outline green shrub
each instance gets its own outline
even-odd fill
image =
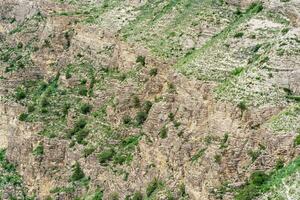
[[[296,146],[300,145],[300,134],[299,134],[295,137],[294,142],[294,146]]]
[[[247,108],[246,102],[244,101],[240,101],[237,106],[243,111],[245,111]]]
[[[253,162],[260,156],[261,152],[260,150],[250,150],[249,149],[248,154],[251,158],[252,162]]]
[[[145,61],[145,57],[140,55],[140,56],[137,57],[136,62],[137,63],[139,63],[143,66],[145,66],[146,62]]]
[[[84,114],[90,113],[92,109],[92,106],[86,103],[85,103],[81,105],[80,110],[81,113]]]
[[[147,115],[152,107],[152,102],[150,101],[145,101],[143,105],[143,111],[147,113]]]
[[[168,83],[168,92],[171,93],[175,93],[176,92],[176,88],[174,84],[172,83]]]
[[[83,144],[85,138],[88,136],[89,132],[89,131],[85,129],[80,129],[82,130],[77,131],[75,136],[76,140],[79,144]]]
[[[87,87],[80,87],[78,92],[79,94],[79,95],[83,96],[87,96],[88,92],[89,91],[85,88]]]
[[[99,189],[97,189],[94,194],[91,200],[102,200],[103,198],[103,190]]]
[[[42,97],[41,101],[40,102],[41,107],[46,107],[50,104],[46,97]]]
[[[217,154],[214,156],[214,160],[217,164],[221,164],[221,155]]]
[[[140,191],[136,191],[138,192],[135,192],[131,199],[132,200],[143,200],[143,195]]]
[[[150,182],[146,189],[146,193],[147,197],[150,197],[155,191],[159,189],[159,188],[162,184],[162,182],[157,179],[155,179],[151,182]]]
[[[173,121],[174,126],[177,130],[181,124],[181,123],[177,121]]]
[[[75,129],[79,130],[77,129],[81,129],[85,128],[86,124],[87,126],[87,123],[85,119],[80,119],[75,123],[75,127],[74,125]]]
[[[139,111],[141,112],[138,112],[135,118],[136,120],[137,125],[141,125],[146,121],[147,117],[147,113],[143,111]]]
[[[34,105],[29,105],[27,108],[28,113],[30,113],[34,112],[35,108]]]
[[[261,171],[257,171],[253,173],[252,173],[250,177],[250,184],[253,184],[257,186],[260,186],[267,182],[269,179],[269,177],[265,172]]]
[[[158,69],[156,68],[154,68],[150,70],[149,73],[150,76],[156,76],[158,71]]]
[[[67,115],[70,108],[70,104],[68,103],[64,103],[62,110],[63,114],[66,116]]]
[[[20,88],[19,87],[16,91],[16,92],[15,96],[17,100],[21,100],[25,98],[26,98],[26,95],[25,91]]]
[[[159,132],[160,138],[164,139],[167,138],[168,133],[168,129],[164,126]]]
[[[19,117],[19,120],[22,121],[26,121],[29,115],[26,113],[21,113]]]
[[[90,155],[96,150],[95,147],[89,146],[91,147],[86,147],[83,152],[84,156],[84,157],[88,157]]]
[[[203,156],[206,150],[206,148],[204,148],[199,150],[197,151],[199,152],[195,152],[197,153],[193,155],[191,159],[192,162],[195,162],[196,161]]]
[[[72,137],[73,136],[78,132],[83,129],[84,129],[87,123],[84,119],[79,119],[79,120],[75,122],[73,129],[69,130],[67,133],[67,138],[71,139]],[[80,140],[80,135],[78,139]]]
[[[132,120],[130,116],[129,115],[125,115],[122,120],[124,125],[125,123],[126,125],[130,124]]]
[[[284,34],[288,33],[290,29],[289,28],[285,28],[280,31]]]
[[[240,75],[244,70],[244,68],[242,67],[238,67],[236,68],[231,71],[231,75],[236,76]]]
[[[38,145],[33,151],[33,155],[38,156],[42,156],[44,153],[44,146],[42,144],[38,144]]]
[[[71,177],[71,181],[76,182],[74,181],[78,181],[84,178],[85,176],[85,175],[81,168],[79,163],[77,161],[73,167],[73,173]]]
[[[118,200],[119,198],[119,194],[115,192],[111,194],[109,200]]]
[[[244,33],[243,32],[239,32],[235,34],[234,35],[235,38],[240,38],[244,36]]]
[[[229,136],[229,134],[227,133],[225,133],[221,141],[220,148],[221,149],[226,148],[228,146],[227,143]]]
[[[41,113],[46,114],[44,113],[48,113],[48,109],[44,108],[42,108],[41,111]]]
[[[70,68],[69,67],[66,71],[65,76],[66,79],[70,79],[72,76]]]
[[[107,162],[112,160],[113,156],[115,155],[115,151],[112,149],[106,149],[108,150],[103,150],[98,156],[99,162],[102,164],[107,163]]]
[[[258,189],[254,185],[250,185],[246,187],[242,189],[241,189],[235,197],[235,200],[252,200],[256,198],[260,193]]]
[[[284,167],[284,161],[281,159],[280,159],[276,161],[275,169],[278,170]]]
[[[124,149],[134,149],[134,147],[138,144],[141,137],[140,135],[131,135],[133,136],[129,136],[125,138],[121,141],[121,144]]]
[[[184,197],[187,196],[186,189],[185,188],[185,184],[183,183],[179,185],[179,195],[180,197]]]
[[[173,114],[172,112],[168,114],[168,119],[169,117],[170,121],[173,121],[175,117],[174,112]]]
[[[132,102],[134,107],[136,108],[140,107],[140,101],[138,97],[139,96],[133,96]]]
[[[85,85],[87,83],[87,79],[81,79],[80,82],[81,85]]]
[[[128,157],[129,159],[130,160],[131,159],[129,155],[129,157],[127,155],[120,154],[116,154],[113,158],[113,162],[116,164],[120,164],[121,165],[126,162],[127,159],[128,161]]]

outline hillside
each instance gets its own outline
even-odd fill
[[[1,0],[0,8],[0,199],[85,200],[218,200],[300,200],[300,4],[299,0],[84,0]]]

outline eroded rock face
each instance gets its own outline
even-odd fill
[[[147,40],[147,34],[143,41],[126,40],[121,36],[123,31],[140,20],[142,25],[149,23],[149,31],[159,32],[161,27],[166,27],[174,41],[172,51],[187,51],[184,62],[194,62],[192,67],[203,66],[200,71],[208,66],[207,73],[224,71],[220,77],[225,77],[228,82],[234,82],[240,74],[246,73],[250,75],[241,81],[241,85],[248,81],[248,87],[255,83],[260,85],[249,90],[238,88],[244,95],[264,93],[259,88],[284,88],[294,95],[300,94],[298,54],[278,56],[278,49],[290,38],[299,39],[298,21],[298,2],[276,4],[278,1],[265,1],[264,5],[268,12],[279,9],[281,14],[290,20],[289,29],[286,34],[277,37],[284,42],[275,47],[266,44],[267,51],[261,53],[265,41],[273,42],[270,37],[259,35],[264,30],[272,30],[274,34],[282,31],[287,25],[265,18],[266,12],[237,26],[237,32],[246,32],[228,39],[216,40],[211,36],[218,33],[220,21],[213,19],[215,11],[207,8],[211,20],[185,28],[193,31],[178,38],[167,20],[176,19],[175,13],[189,12],[176,7],[176,3],[169,5],[151,4],[147,1],[127,1],[102,5],[103,1],[86,1],[72,4],[49,1],[1,1],[0,14],[7,18],[16,18],[11,24],[7,19],[0,21],[0,34],[2,34],[3,48],[12,48],[17,53],[22,50],[22,55],[29,54],[27,62],[15,71],[6,72],[12,64],[3,61],[1,71],[0,93],[2,97],[0,107],[0,148],[7,148],[7,160],[16,165],[30,194],[36,194],[37,198],[44,199],[50,196],[56,199],[74,199],[78,197],[88,198],[99,188],[104,190],[104,199],[110,199],[116,192],[121,200],[138,191],[146,194],[150,183],[156,178],[164,182],[163,187],[154,191],[157,199],[166,199],[171,192],[175,199],[185,198],[198,200],[217,199],[215,194],[216,188],[227,182],[234,188],[242,186],[247,180],[251,173],[257,170],[271,171],[279,158],[287,163],[300,155],[300,148],[293,146],[297,129],[285,130],[279,135],[267,125],[290,106],[298,105],[293,101],[282,100],[281,93],[275,93],[282,102],[276,103],[264,102],[257,107],[255,102],[248,107],[243,102],[225,101],[216,98],[216,91],[220,86],[219,81],[201,80],[181,74],[175,67],[183,63],[178,58],[158,56],[151,48],[157,44]],[[213,55],[222,52],[224,46],[231,46],[233,50],[221,61],[217,56],[212,59],[192,60],[188,57],[195,47],[201,53],[207,51]],[[249,50],[269,56],[268,63],[257,68],[247,68]],[[239,7],[246,8],[254,1],[227,1],[231,12]],[[75,163],[78,163],[87,179],[72,181]],[[101,163],[101,153],[112,149],[115,157],[108,157],[106,161]],[[238,63],[246,66],[241,72],[231,71]],[[261,45],[252,48],[253,33]],[[222,198],[228,200],[234,199],[234,193],[228,192]],[[218,41],[219,48],[203,49]],[[287,46],[297,50],[300,45],[292,42]],[[157,8],[152,13],[164,13],[151,18],[151,7]],[[20,30],[16,30],[26,19],[30,22]],[[80,128],[77,124],[81,118],[87,122]],[[194,32],[196,26],[202,27],[198,35]],[[23,112],[29,115],[22,121],[20,117]],[[265,71],[259,71],[266,68],[270,70],[268,79]],[[221,26],[236,24],[222,21]],[[20,88],[26,94],[17,97]],[[130,136],[139,136],[136,144]],[[247,38],[237,41],[244,34]],[[149,12],[143,13],[146,5]],[[147,47],[142,46],[143,42],[148,43]],[[296,117],[291,119],[297,122],[297,108]],[[84,109],[85,104],[92,106]],[[12,58],[19,56],[10,54]],[[102,6],[89,7],[98,4]],[[139,23],[135,28],[140,28]],[[84,130],[88,130],[86,136]]]

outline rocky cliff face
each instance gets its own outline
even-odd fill
[[[1,97],[0,114],[0,149],[6,149],[6,158],[0,156],[0,194],[3,199],[28,199],[30,195],[35,199],[216,199],[299,199],[299,181],[295,177],[299,176],[300,114],[299,96],[300,92],[300,3],[296,0],[285,1],[271,0],[261,2],[251,1],[192,0],[154,1],[126,1],[28,0],[5,0],[0,3],[0,74],[0,91]],[[12,179],[9,162],[15,166],[20,179]]]

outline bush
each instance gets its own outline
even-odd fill
[[[217,154],[214,156],[215,163],[216,162],[218,164],[222,163],[221,162],[221,155]]]
[[[33,151],[33,155],[38,156],[42,156],[44,153],[44,146],[41,144],[39,144]]]
[[[276,161],[276,164],[275,169],[278,170],[284,167],[284,161],[280,159]]]
[[[146,61],[145,63],[145,57],[140,55],[140,56],[137,57],[136,62],[136,63],[140,63],[142,66],[145,66]]]
[[[97,189],[93,196],[91,200],[102,200],[103,198],[103,190]]]
[[[245,101],[240,101],[237,106],[243,111],[245,111],[247,109],[247,105],[246,105]]]
[[[84,157],[88,157],[90,155],[95,151],[95,147],[86,147],[83,152],[84,156]]]
[[[28,113],[30,113],[34,112],[35,108],[34,105],[29,105],[27,108]]]
[[[231,71],[231,75],[236,76],[240,75],[244,70],[244,68],[242,67],[238,67],[236,68]]]
[[[122,120],[123,120],[123,124],[127,124],[126,125],[130,124],[132,119],[131,118],[129,115],[125,115]]]
[[[89,131],[85,129],[82,129],[76,132],[76,136],[74,137],[76,137],[76,141],[80,144],[83,144],[84,139],[88,136],[89,132]]]
[[[162,185],[161,181],[157,180],[159,179],[154,179],[153,181],[149,183],[148,187],[146,189],[146,193],[147,197],[149,197]]]
[[[119,198],[119,194],[115,192],[111,194],[109,200],[118,200]]]
[[[85,176],[85,175],[80,166],[78,162],[77,161],[73,168],[73,173],[71,177],[71,181],[76,182],[74,181],[78,181],[84,178]]]
[[[253,173],[252,173],[250,177],[250,182],[249,180],[250,184],[252,184],[258,186],[260,186],[267,182],[269,178],[269,176],[263,172],[261,171],[257,171]]]
[[[22,121],[26,121],[29,115],[26,113],[21,113],[19,117],[19,120]]]
[[[173,93],[176,92],[176,88],[174,84],[172,83],[168,83],[168,91],[169,93]]]
[[[87,96],[88,90],[84,87],[82,87],[80,88],[78,94],[79,92],[79,95],[83,96]]]
[[[18,88],[15,95],[17,100],[21,100],[25,98],[26,98],[26,94],[25,91],[20,88]]]
[[[69,103],[65,103],[63,106],[63,107],[62,111],[65,116],[67,115],[70,108],[70,104]]]
[[[75,127],[74,125],[75,129],[77,129],[77,130],[85,128],[86,124],[87,124],[86,120],[82,119],[80,119],[75,123]]]
[[[137,96],[133,96],[132,102],[134,107],[136,108],[140,107],[140,101],[138,97]]]
[[[228,146],[227,143],[229,136],[229,134],[227,133],[225,133],[222,140],[221,139],[220,149],[226,148]]]
[[[252,162],[253,162],[260,156],[261,152],[260,150],[250,150],[248,153],[248,154],[251,158]]]
[[[152,102],[150,101],[146,101],[143,105],[143,110],[148,114],[150,110],[152,107]]]
[[[159,131],[160,138],[164,139],[167,138],[168,130],[165,126]]]
[[[115,151],[112,149],[108,149],[103,151],[98,155],[99,162],[102,164],[107,163],[105,162],[111,161],[114,155],[115,155]]]
[[[75,123],[73,129],[69,130],[67,134],[67,138],[71,139],[72,137],[73,136],[78,132],[85,128],[85,127],[87,123],[84,119],[80,119],[76,122]],[[78,139],[80,140],[80,135]]]
[[[254,185],[250,185],[246,187],[239,191],[239,193],[235,196],[235,200],[251,200],[255,199],[255,197],[259,196],[260,193],[258,189]]]
[[[298,134],[294,140],[294,145],[296,146],[300,145],[300,134]]]
[[[168,119],[169,117],[170,121],[173,121],[175,116],[174,113],[172,113],[172,112],[168,114]]]
[[[41,107],[47,107],[49,104],[49,102],[46,97],[44,97],[42,98],[40,103]]]
[[[137,191],[137,193],[136,191],[131,199],[132,200],[143,200],[143,194],[139,191]]]
[[[186,189],[185,188],[185,184],[183,183],[179,185],[179,195],[180,197],[184,197],[187,196]]]
[[[136,120],[137,125],[141,125],[146,121],[147,117],[147,113],[143,111],[139,111],[141,112],[138,112],[135,118]]]
[[[239,32],[235,34],[234,37],[235,38],[240,38],[244,36],[244,33],[243,32]]]
[[[66,74],[65,72],[65,77],[66,79],[70,79],[72,76],[70,69],[67,69]]]
[[[150,70],[149,73],[150,76],[156,76],[158,71],[158,69],[156,68],[154,68]]]
[[[90,113],[92,109],[92,106],[86,103],[84,104],[82,104],[80,108],[81,113],[84,114]]]

